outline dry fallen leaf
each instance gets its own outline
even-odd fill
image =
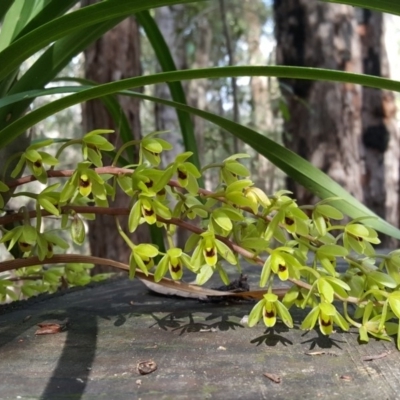
[[[56,323],[41,323],[37,324],[39,328],[35,333],[35,335],[39,335],[54,334],[59,333],[65,330],[67,325],[66,323],[62,324]]]
[[[139,373],[142,375],[150,374],[156,370],[157,370],[157,365],[153,360],[149,360],[147,361],[142,361],[137,364],[137,368]]]
[[[280,383],[282,382],[282,378],[278,375],[276,374],[264,373],[263,375],[275,383]]]

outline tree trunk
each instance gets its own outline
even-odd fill
[[[209,19],[204,15],[199,14],[195,21],[195,30],[197,34],[193,36],[195,53],[194,56],[193,68],[205,68],[210,66],[210,57],[213,34]],[[195,79],[188,82],[188,101],[191,106],[197,108],[204,110],[207,110],[207,92],[209,87],[209,83],[207,79]],[[200,163],[204,164],[205,144],[205,135],[207,128],[207,124],[204,119],[193,115],[194,130],[196,139],[197,147],[199,151],[199,155]],[[205,170],[205,186],[211,189],[213,186],[212,180],[213,174],[212,170]]]
[[[365,158],[366,174],[364,184],[364,192],[366,205],[380,216],[385,218],[385,204],[386,198],[385,175],[384,154],[387,149],[389,138],[389,133],[384,123],[383,100],[383,91],[374,88],[362,87],[362,116],[363,128],[362,137],[365,148]],[[387,68],[382,69],[387,65],[383,61],[387,59],[386,55],[383,48],[383,14],[376,12],[372,12],[369,10],[360,10],[360,21],[358,30],[361,38],[362,48],[363,72],[366,74],[378,76],[387,76]]]
[[[389,142],[387,151],[385,153],[385,168],[386,172],[385,176],[386,190],[386,220],[399,228],[400,223],[399,218],[399,189],[400,191],[399,182],[400,178],[399,174],[400,162],[400,132],[397,119],[397,111],[394,92],[384,92],[383,99],[384,121],[386,127],[389,133]],[[388,63],[388,77],[392,79],[400,80],[400,57],[398,49],[398,42],[392,39],[399,33],[398,17],[384,13],[384,28],[383,32],[384,42]],[[383,244],[392,248],[400,246],[398,241],[391,238]]]
[[[184,68],[186,58],[183,37],[180,33],[183,28],[181,25],[183,21],[184,5],[175,5],[173,6],[157,8],[155,12],[155,19],[160,30],[170,50],[177,69]],[[155,111],[156,129],[160,131],[170,131],[161,137],[173,145],[173,149],[163,153],[163,160],[165,165],[167,165],[175,160],[176,156],[184,151],[184,148],[175,108],[165,106],[161,104],[155,103]],[[161,84],[156,86],[155,91],[155,96],[165,99],[171,99],[169,88],[166,84]]]
[[[288,90],[282,90],[288,103],[291,118],[285,125],[285,145],[312,163],[334,179],[357,198],[363,201],[362,179],[364,168],[361,153],[361,92],[358,86],[351,84],[342,84],[327,82],[315,82],[303,80],[281,80]],[[275,0],[274,5],[277,45],[277,63],[285,65],[327,68],[357,73],[361,71],[361,59],[359,38],[357,34],[357,26],[353,8],[349,6],[323,3],[315,0]],[[290,182],[289,187],[301,204],[313,202],[313,196],[294,182]]]
[[[140,60],[140,37],[137,22],[132,18],[128,18],[107,33],[92,46],[85,51],[85,77],[100,83],[114,81],[134,76],[140,75],[141,71]],[[130,251],[128,247],[120,236],[116,228],[114,219],[108,216],[97,215],[96,220],[89,223],[89,234],[90,246],[92,255],[109,258],[125,262],[129,259]],[[107,137],[118,148],[121,143],[118,133],[118,123],[112,119],[100,101],[90,101],[83,106],[83,122],[84,132],[88,132],[94,129],[104,128],[115,129],[116,133]],[[125,96],[118,99],[130,123],[134,138],[138,139],[141,137],[138,100]],[[148,231],[144,226],[132,236],[133,242],[143,242],[149,240]],[[129,198],[118,191],[113,207],[129,207]],[[120,217],[120,224],[126,230],[126,217]],[[83,0],[84,5],[96,3],[96,0]]]
[[[391,203],[397,203],[398,199],[386,194],[391,191],[398,196],[398,154],[392,154],[396,150],[393,145],[389,150],[389,142],[395,140],[397,136],[396,129],[396,115],[393,94],[388,92],[363,86],[362,92],[363,96],[362,118],[363,130],[362,137],[365,150],[365,158],[366,174],[364,182],[364,196],[366,205],[377,214],[393,224],[397,224],[398,215],[392,212],[398,208]],[[384,40],[384,17],[382,13],[366,10],[359,10],[359,33],[362,45],[363,73],[376,76],[389,77],[389,65]],[[397,164],[392,174],[388,169],[388,159]],[[386,246],[390,245],[390,241],[388,237],[384,242]]]
[[[269,137],[276,129],[271,104],[270,93],[271,79],[266,77],[254,76],[250,80],[251,100],[251,125],[256,131]],[[261,47],[262,23],[258,11],[260,4],[251,0],[246,0],[244,8],[244,16],[247,26],[252,27],[246,33],[246,39],[248,47],[248,65],[267,65],[268,55],[262,53]],[[256,186],[264,190],[268,193],[272,193],[276,189],[275,180],[276,167],[263,156],[257,153],[253,161],[253,167]]]
[[[185,69],[186,59],[185,45],[182,34],[184,26],[183,25],[184,21],[183,17],[185,9],[184,5],[174,5],[172,6],[157,8],[155,12],[155,19],[160,30],[170,50],[177,69]],[[156,129],[160,131],[169,131],[161,136],[173,145],[173,149],[163,153],[163,164],[166,166],[175,161],[177,155],[185,151],[176,111],[174,108],[165,106],[161,104],[155,103],[155,121]],[[170,91],[166,84],[161,84],[156,86],[155,91],[155,96],[165,99],[171,99]],[[177,245],[183,247],[188,235],[185,230],[178,228],[176,232],[175,238]]]

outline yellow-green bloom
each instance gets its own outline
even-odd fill
[[[54,157],[47,153],[39,150],[38,149],[45,147],[53,143],[53,140],[44,140],[38,143],[33,144],[29,146],[21,156],[19,161],[14,169],[11,173],[11,177],[15,178],[22,170],[25,164],[26,164],[38,181],[44,184],[47,183],[47,174],[44,165],[48,165],[52,166],[57,165],[59,161]]]
[[[204,258],[206,262],[209,266],[215,266],[216,263],[218,258],[217,253],[217,249],[215,241],[215,238],[213,234],[209,233],[210,234],[202,234],[203,239],[202,244],[202,251]]]
[[[289,272],[286,260],[285,259],[279,252],[273,251],[272,255],[271,256],[271,268],[274,273],[277,274],[280,280],[285,281],[289,278]]]
[[[268,327],[273,327],[276,323],[277,311],[275,303],[277,301],[278,297],[274,294],[270,295],[265,300],[263,310],[263,318],[264,324]]]
[[[164,256],[160,261],[155,272],[154,277],[156,282],[160,281],[165,275],[168,269],[173,280],[179,280],[182,278],[183,270],[183,266],[185,266],[193,271],[193,269],[190,263],[190,257],[186,254],[179,248],[170,248]]]
[[[81,174],[79,180],[79,190],[80,194],[84,197],[88,197],[92,191],[92,184],[87,174]]]
[[[275,326],[277,319],[277,315],[281,318],[284,324],[291,328],[293,327],[293,321],[291,316],[288,310],[283,303],[280,302],[277,295],[273,293],[266,293],[263,297],[253,308],[249,315],[248,324],[251,327],[255,325],[262,319],[264,323],[267,327],[271,327]]]
[[[38,233],[34,227],[28,224],[22,224],[24,225],[19,225],[4,234],[0,241],[0,243],[8,243],[8,247],[7,250],[10,251],[17,243],[19,248],[22,253],[29,253],[37,241]]]
[[[149,270],[154,267],[154,262],[153,258],[158,255],[158,250],[155,246],[148,244],[140,244],[136,246],[134,244],[132,250],[129,261],[130,269],[130,278],[134,277],[137,266],[144,272],[147,277]]]
[[[172,145],[166,141],[162,139],[151,136],[152,137],[146,136],[148,137],[143,138],[140,145],[140,153],[142,158],[144,156],[150,163],[151,165],[158,166],[161,161],[160,155],[163,150],[168,150],[172,149]]]
[[[337,311],[333,304],[325,302],[321,302],[320,304],[313,308],[304,320],[301,326],[302,329],[308,330],[312,330],[318,320],[320,330],[322,334],[326,335],[330,335],[333,331],[333,322],[337,325],[342,329],[346,331],[350,328],[347,322]]]
[[[345,248],[349,250],[351,249],[360,254],[365,254],[369,256],[374,256],[375,252],[371,244],[379,244],[380,242],[376,231],[370,227],[357,223],[352,222],[346,225],[343,236],[343,243]]]
[[[250,156],[247,154],[234,154],[224,160],[222,166],[220,170],[222,180],[228,185],[238,180],[238,176],[245,177],[251,176],[249,170],[243,165],[236,160],[242,158],[247,158]]]
[[[264,264],[261,274],[260,279],[260,286],[263,287],[266,285],[270,277],[271,271],[276,274],[283,281],[287,280],[290,277],[298,279],[300,278],[300,269],[303,267],[298,259],[288,252],[294,252],[293,248],[285,247],[279,247],[271,252],[271,255],[267,259]]]
[[[208,231],[203,233],[196,238],[197,245],[192,255],[191,259],[191,263],[196,269],[200,269],[203,265],[207,265],[214,268],[216,266],[218,259],[218,254],[221,256],[231,264],[236,266],[237,261],[235,256],[231,249],[224,243],[215,237],[215,233]]]
[[[168,207],[167,207],[155,198],[147,196],[143,194],[139,195],[138,199],[131,209],[128,220],[128,227],[131,232],[135,231],[138,225],[145,222],[151,225],[157,222],[157,215],[167,220],[171,218],[171,213]]]
[[[266,194],[260,189],[256,187],[250,186],[244,190],[244,194],[246,198],[250,200],[252,205],[251,208],[254,214],[256,214],[260,205],[264,208],[268,208],[271,204],[271,202]]]
[[[142,216],[145,220],[150,225],[155,223],[157,219],[154,209],[152,206],[150,199],[144,197],[140,200],[141,208],[141,212]]]
[[[326,235],[328,226],[331,226],[330,219],[339,220],[343,219],[343,214],[330,205],[321,202],[316,204],[314,209],[312,213],[312,218],[313,224],[318,233],[322,237]],[[328,200],[323,200],[326,201]]]

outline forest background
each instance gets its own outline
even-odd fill
[[[212,112],[247,126],[291,149],[325,172],[374,212],[395,226],[399,226],[399,124],[396,111],[397,97],[391,92],[349,84],[255,77],[248,78],[197,79],[183,83],[188,102],[192,106]],[[177,69],[238,65],[284,65],[318,67],[399,79],[400,69],[400,18],[345,5],[306,0],[278,0],[272,1],[250,0],[214,0],[206,2],[173,5],[152,10],[152,14],[173,56]],[[146,23],[141,16],[124,20],[72,61],[58,76],[80,77],[101,83],[158,72],[161,68],[146,32]],[[199,160],[202,165],[219,162],[234,153],[247,153],[252,157],[244,160],[257,186],[269,193],[288,187],[301,204],[315,201],[313,195],[291,180],[259,153],[221,128],[195,116],[193,120]],[[111,141],[120,143],[118,122],[113,119],[100,102],[92,101],[83,107],[75,106],[54,115],[31,129],[31,139],[46,138],[80,137],[91,129],[110,128],[117,130]],[[162,161],[166,165],[185,149],[175,109],[161,105],[122,96],[119,101],[128,118],[135,139],[155,130],[167,130],[163,137],[174,145],[174,150]],[[88,224],[90,254],[127,262],[129,250],[117,232],[112,219],[100,216]],[[170,99],[168,85],[146,86],[144,93]],[[38,98],[32,105],[32,110],[61,97],[59,96]],[[79,155],[71,151],[66,154],[66,168],[73,168]],[[205,172],[205,188],[213,188],[216,182],[211,169]],[[383,243],[386,247],[394,247],[398,243],[388,236]],[[17,210],[22,204],[19,197],[8,205]],[[26,68],[39,58],[38,54],[27,61]],[[82,6],[94,4],[96,0],[82,0]],[[146,241],[147,232],[139,232],[140,239]],[[61,79],[57,85],[72,84]]]

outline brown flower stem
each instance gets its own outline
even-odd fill
[[[115,216],[118,215],[129,215],[130,209],[126,208],[116,208],[89,206],[74,206],[69,205],[61,207],[61,213],[66,213],[72,210],[78,213],[90,213]],[[251,252],[234,243],[230,240],[217,234],[216,237],[227,245],[237,253],[247,258],[251,259],[259,265],[263,266],[264,262],[260,257],[256,256]],[[111,166],[106,166],[93,169],[98,174],[125,175],[130,175],[135,171],[127,168],[122,168]],[[158,217],[158,220],[166,224],[174,224],[195,233],[200,234],[204,232],[204,230],[177,218],[172,218],[168,220]],[[74,174],[75,170],[50,170],[46,171],[49,178],[66,178],[70,177]],[[7,183],[9,189],[37,180],[32,174]],[[18,213],[0,216],[0,225],[4,225],[24,218]],[[299,287],[310,290],[312,286],[300,280],[289,278],[289,281]],[[361,303],[360,299],[353,297],[344,299],[337,295],[335,295],[338,300],[345,301],[352,303]],[[212,192],[204,189],[199,189],[199,194],[205,197],[216,194]],[[172,187],[181,188],[181,186],[176,180],[172,180],[168,183]],[[28,212],[29,218],[35,218],[37,214],[36,210]],[[41,212],[42,217],[52,215],[45,210]],[[315,238],[308,236],[303,236],[306,240],[315,241]],[[251,210],[246,207],[239,207],[243,210],[254,214]],[[254,216],[270,220],[271,217],[258,215]],[[217,197],[222,202],[226,202],[226,199]],[[102,261],[96,261],[95,264],[102,264]],[[113,266],[120,268],[115,265],[107,264]],[[106,261],[111,262],[112,260]]]
[[[3,272],[36,265],[51,264],[82,263],[87,263],[111,266],[124,271],[129,271],[129,265],[110,259],[103,258],[85,255],[73,254],[65,254],[63,255],[55,255],[50,258],[46,258],[41,261],[36,256],[28,258],[11,260],[0,262],[0,272]],[[159,284],[165,287],[190,293],[195,293],[200,296],[237,297],[260,299],[266,291],[253,291],[236,293],[219,291],[198,286],[179,281],[174,281],[164,277]],[[152,274],[145,275],[141,270],[136,270],[135,276],[141,279],[154,283],[154,278]],[[277,289],[273,292],[282,298],[286,292],[287,289]]]

